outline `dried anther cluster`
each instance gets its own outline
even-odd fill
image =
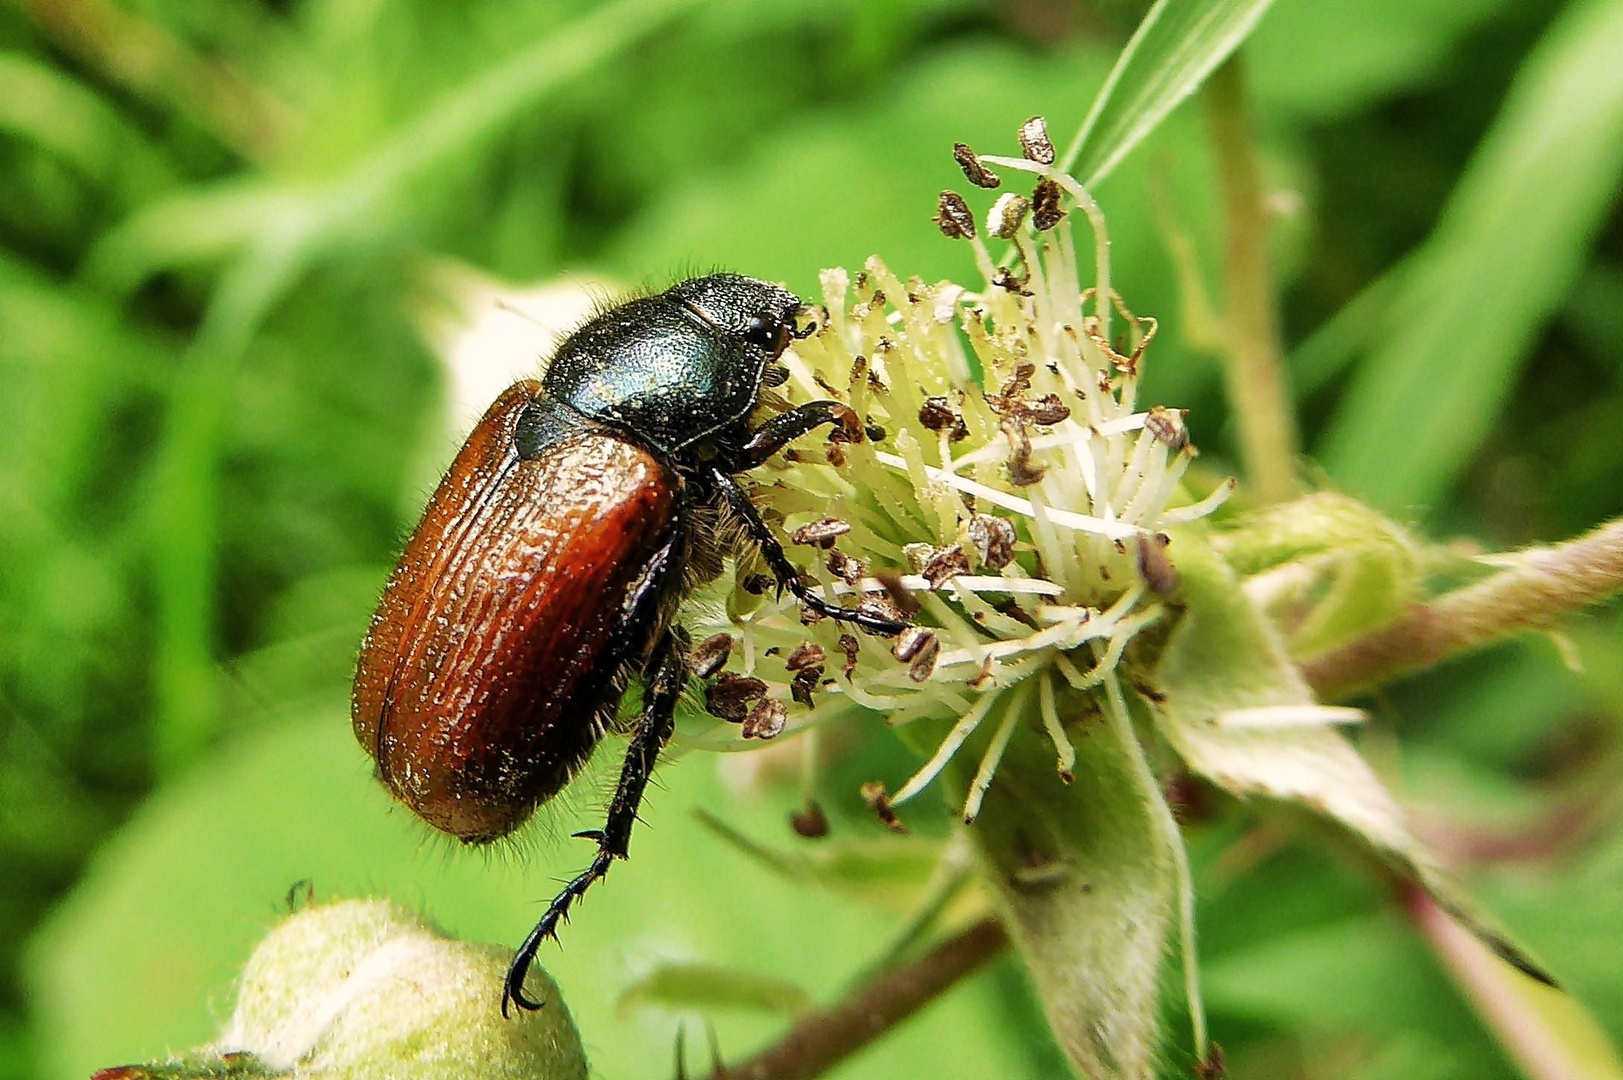
[[[984,287],[902,280],[875,258],[854,278],[840,269],[823,273],[825,315],[783,358],[791,377],[781,392],[789,402],[831,397],[853,409],[864,435],[848,430],[819,448],[802,444],[776,474],[764,469],[755,496],[797,544],[819,552],[806,566],[825,594],[890,615],[908,613],[918,625],[893,641],[852,635],[825,620],[806,625],[794,603],[752,594],[743,583],[760,570],[744,563],[720,606],[737,671],[721,673],[709,691],[709,710],[760,737],[856,710],[881,713],[892,726],[929,721],[946,730],[933,756],[892,795],[874,785],[865,794],[885,820],[932,781],[989,718],[993,725],[961,807],[964,821],[973,821],[1010,739],[1028,723],[1053,741],[1059,775],[1069,778],[1076,756],[1062,718],[1098,712],[1071,699],[1100,692],[1134,635],[1159,617],[1177,586],[1176,557],[1162,529],[1209,514],[1229,493],[1228,483],[1195,502],[1181,500],[1180,480],[1195,454],[1180,410],[1136,407],[1140,362],[1156,324],[1133,316],[1109,289],[1101,218],[1087,193],[1059,169],[1042,121],[1034,118],[1019,130],[1023,158],[982,157],[960,143],[953,155],[973,185],[993,189],[1004,182],[993,167],[1036,174],[1030,196],[1006,192],[991,209],[984,232],[1012,243],[1007,261],[994,259],[963,196],[944,191],[935,217],[944,235],[973,244]],[[1086,289],[1078,279],[1071,207],[1080,207],[1096,231],[1096,281]],[[1125,347],[1114,346],[1110,323],[1120,317]]]

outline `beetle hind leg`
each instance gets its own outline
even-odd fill
[[[509,1003],[533,1012],[545,1004],[527,997],[523,988],[528,972],[543,941],[556,937],[559,924],[567,920],[571,907],[594,883],[606,876],[615,859],[627,858],[631,833],[637,820],[639,807],[657,757],[673,732],[675,706],[687,678],[685,655],[672,631],[665,632],[649,663],[644,708],[626,752],[619,782],[603,829],[583,834],[597,841],[598,851],[590,866],[564,886],[514,955],[505,978],[501,1008],[504,1016],[509,1015]]]

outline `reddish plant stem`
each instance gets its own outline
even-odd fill
[[[1320,700],[1330,700],[1385,682],[1401,674],[1433,666],[1444,658],[1491,642],[1527,628],[1547,625],[1560,617],[1602,601],[1623,590],[1623,519],[1618,519],[1566,544],[1520,552],[1516,566],[1412,608],[1408,615],[1372,633],[1303,663],[1302,672]]]
[[[876,976],[831,1007],[801,1018],[777,1043],[744,1062],[731,1067],[717,1067],[712,1080],[808,1080],[823,1073],[883,1035],[996,956],[1007,945],[1007,933],[996,919],[986,918],[938,944],[912,962]]]
[[[1530,1080],[1577,1080],[1590,1074],[1573,1055],[1566,1039],[1535,1006],[1538,995],[1559,993],[1526,980],[1499,959],[1437,904],[1424,890],[1414,885],[1405,892],[1404,911],[1504,1050]]]

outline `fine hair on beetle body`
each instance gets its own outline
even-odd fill
[[[895,636],[908,624],[875,611],[837,605],[807,584],[739,479],[805,435],[859,442],[866,437],[854,411],[835,400],[790,406],[770,390],[788,376],[778,360],[796,335],[800,298],[779,286],[734,274],[713,273],[605,307],[560,342],[542,378],[521,380],[501,394],[474,428],[431,498],[391,576],[360,652],[352,708],[353,727],[388,790],[430,825],[467,843],[483,845],[511,834],[568,787],[608,732],[629,728],[623,762],[602,828],[578,834],[598,845],[590,866],[566,884],[515,954],[500,1005],[540,1008],[523,990],[530,962],[588,888],[628,853],[637,812],[659,754],[673,733],[675,706],[688,685],[690,644],[675,615],[688,591],[722,572],[726,555],[759,563],[806,609],[876,635]],[[640,713],[622,723],[619,705],[633,677],[643,688]]]

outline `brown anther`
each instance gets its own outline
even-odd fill
[[[865,567],[862,561],[843,553],[837,547],[829,549],[825,564],[830,573],[851,585],[855,584],[865,575]]]
[[[844,448],[841,444],[832,441],[825,444],[825,453],[828,463],[835,468],[841,468],[848,462],[848,456]]]
[[[909,665],[909,678],[916,683],[923,683],[928,681],[934,673],[940,650],[939,640],[932,637],[931,641],[922,649]]]
[[[842,667],[842,674],[849,682],[857,666],[860,644],[855,636],[848,634],[840,634],[837,644],[846,658]]]
[[[933,219],[944,236],[950,239],[973,239],[976,235],[976,228],[974,216],[963,198],[955,192],[945,189],[939,196],[937,212]]]
[[[976,186],[987,189],[997,189],[1001,184],[1001,178],[984,165],[972,149],[965,143],[954,143],[953,156],[969,181]]]
[[[969,573],[970,567],[967,557],[959,546],[954,545],[935,550],[926,561],[920,571],[933,589],[939,589],[952,578]]]
[[[1019,130],[1018,139],[1024,155],[1027,159],[1042,165],[1054,164],[1056,153],[1047,131],[1045,119],[1041,116],[1034,116],[1024,123]]]
[[[817,800],[809,800],[804,808],[793,813],[790,818],[791,827],[797,835],[807,839],[819,839],[827,836],[829,832],[829,820]]]
[[[1063,403],[1057,394],[1050,393],[1028,404],[1028,414],[1030,421],[1040,426],[1050,426],[1062,422],[1071,415],[1071,409]]]
[[[1035,364],[1028,361],[1023,361],[1016,365],[1010,379],[1005,382],[1001,389],[1002,395],[1008,398],[1016,398],[1022,395],[1031,388],[1031,380],[1036,370]]]
[[[966,684],[972,689],[980,690],[992,685],[995,666],[995,657],[989,653],[984,659],[976,676]]]
[[[850,382],[854,385],[866,375],[868,371],[868,361],[866,356],[859,354],[853,360],[850,377]]]
[[[800,527],[791,534],[793,544],[829,548],[833,546],[837,538],[850,532],[851,524],[831,516]]]
[[[967,530],[970,543],[974,546],[983,566],[991,570],[1000,570],[1013,561],[1013,549],[1017,538],[1014,526],[1004,518],[981,514],[977,514],[971,517]]]
[[[1037,182],[1032,195],[1032,224],[1039,231],[1047,231],[1053,228],[1064,218],[1066,211],[1063,206],[1063,194],[1058,182],[1045,177]]]
[[[1150,409],[1145,421],[1145,428],[1158,440],[1174,450],[1184,450],[1189,444],[1189,436],[1184,419],[1187,410],[1169,409],[1163,406],[1155,406]]]
[[[1194,1073],[1198,1080],[1222,1080],[1228,1075],[1224,1058],[1224,1052],[1219,1044],[1213,1042],[1208,1045],[1205,1059],[1194,1067]]]
[[[770,575],[762,574],[752,574],[745,577],[740,583],[741,587],[747,592],[753,595],[763,595],[778,585],[776,579]]]
[[[899,636],[892,649],[892,656],[909,665],[909,678],[919,683],[926,682],[934,672],[940,649],[940,643],[933,631],[918,627],[911,627]]]
[[[783,732],[787,718],[787,710],[785,705],[777,699],[768,698],[761,701],[752,708],[744,720],[740,735],[746,739],[772,739]]]
[[[994,272],[992,279],[992,285],[1021,296],[1030,296],[1034,294],[1026,288],[1030,277],[1019,277],[1006,267],[997,267]]]
[[[1179,582],[1179,576],[1166,552],[1171,540],[1164,532],[1151,535],[1141,534],[1135,538],[1136,561],[1139,574],[1151,590],[1161,596],[1169,596],[1176,592]]]
[[[817,687],[821,678],[823,669],[820,667],[795,673],[790,685],[792,699],[796,702],[809,708],[814,707],[813,694]]]
[[[896,814],[891,804],[889,795],[884,784],[878,781],[872,781],[863,784],[860,789],[861,796],[866,804],[876,815],[881,823],[893,832],[902,833],[907,832]]]
[[[892,646],[891,652],[894,658],[905,663],[913,660],[929,641],[935,639],[932,630],[921,627],[910,627],[898,636]]]
[[[1018,487],[1029,486],[1040,481],[1046,472],[1046,468],[1032,460],[1033,451],[1029,435],[1021,418],[1015,415],[1006,415],[1000,423],[1000,428],[1009,439],[1011,446],[1011,455],[1006,467],[1011,483]]]
[[[987,230],[991,235],[1000,239],[1015,239],[1031,209],[1030,201],[1020,193],[1010,192],[999,197],[989,212],[987,220]]]
[[[819,673],[826,662],[826,654],[822,647],[813,642],[803,641],[794,648],[784,662],[787,671],[798,672],[814,668],[818,669]]]
[[[946,432],[950,442],[956,442],[968,436],[968,430],[961,415],[952,406],[948,399],[942,396],[936,396],[925,399],[918,412],[919,421],[926,429],[937,432]]]
[[[810,626],[824,621],[826,617],[823,613],[809,606],[802,605],[800,612],[800,622],[802,626]]]
[[[710,715],[734,723],[742,723],[749,714],[752,705],[764,696],[768,687],[761,679],[724,671],[716,677],[716,682],[705,690],[705,708]]]
[[[691,650],[689,657],[689,667],[693,674],[701,678],[708,678],[714,675],[724,667],[730,655],[734,642],[730,634],[719,633],[702,641]]]

